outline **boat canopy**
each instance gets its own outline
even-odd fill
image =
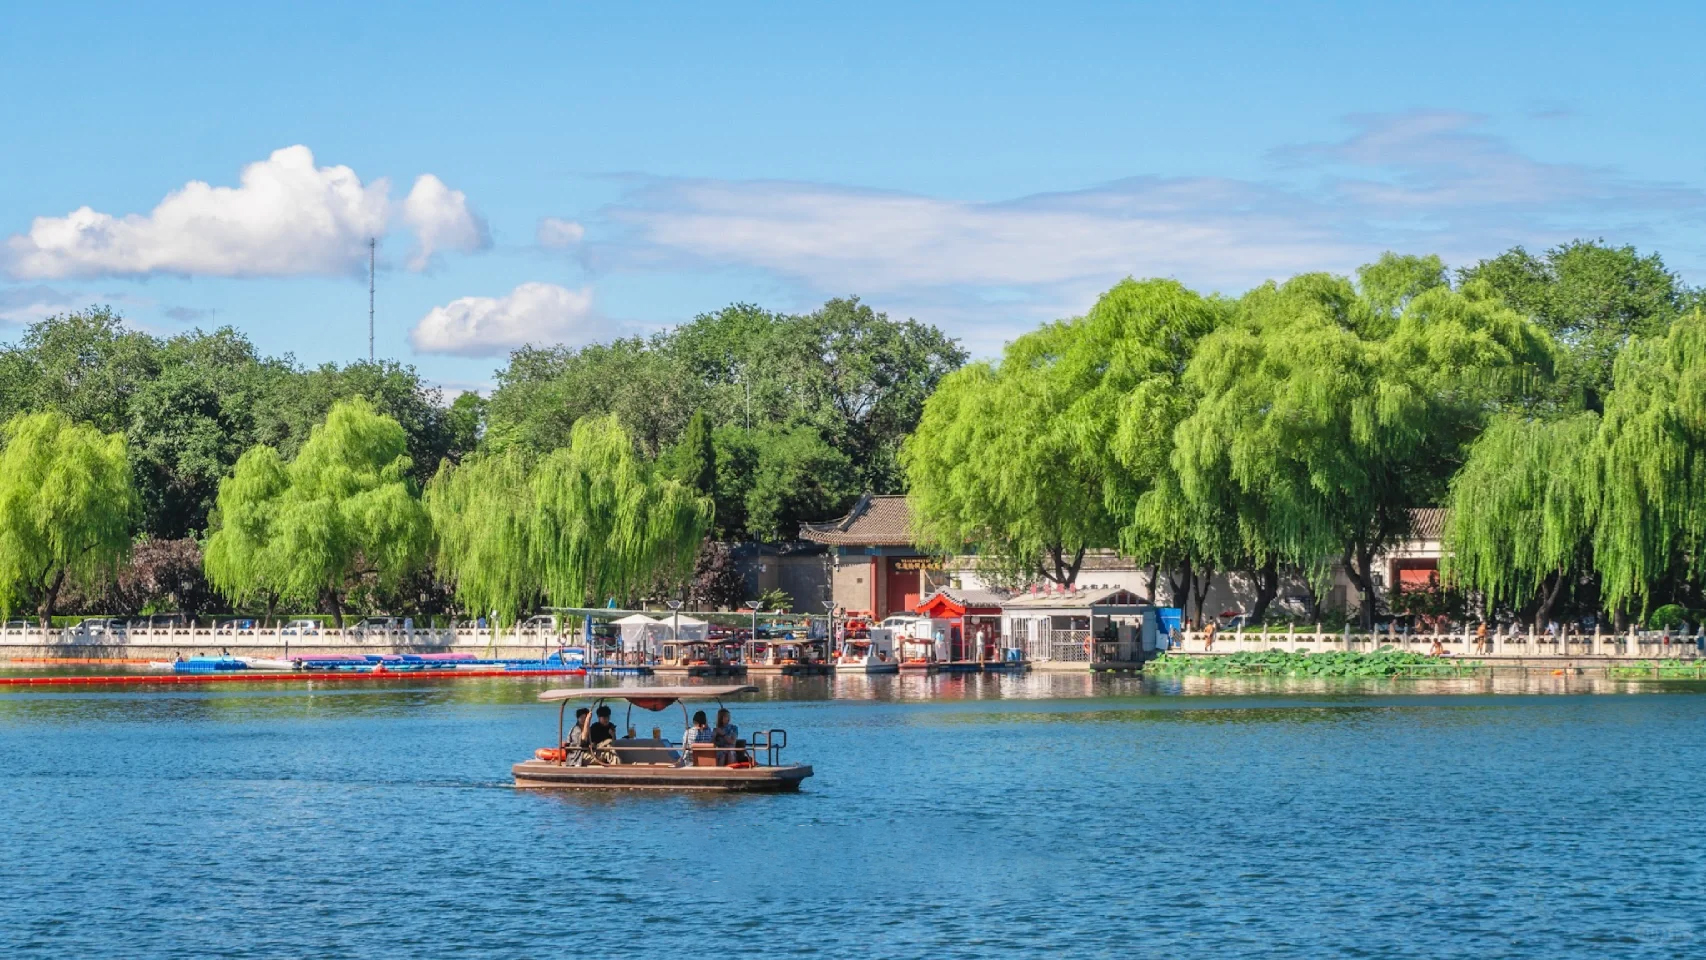
[[[637,706],[656,711],[662,710],[680,700],[708,700],[748,693],[758,692],[758,687],[749,685],[736,685],[704,686],[673,686],[556,689],[544,691],[537,696],[543,703],[573,700],[626,699]]]

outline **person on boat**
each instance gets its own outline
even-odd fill
[[[693,745],[701,743],[712,743],[714,735],[708,724],[707,716],[704,711],[698,711],[693,714],[690,726],[685,729],[682,739],[682,758],[685,765],[694,765]]]
[[[712,732],[712,743],[718,747],[717,762],[720,767],[740,761],[738,747],[739,735],[738,726],[733,723],[730,711],[724,707],[717,712],[716,724]]]
[[[600,704],[596,711],[596,721],[592,723],[588,729],[586,739],[586,746],[595,748],[604,743],[612,741],[616,738],[616,728],[611,719],[611,711],[608,705]]]
[[[589,708],[581,707],[576,711],[574,724],[568,733],[568,737],[563,746],[566,750],[575,749],[581,746],[586,737],[588,721],[591,712]]]
[[[587,759],[596,764],[609,765],[617,763],[618,759],[614,746],[617,730],[611,719],[610,706],[601,704],[596,711],[596,721],[589,725],[584,741],[583,752]]]

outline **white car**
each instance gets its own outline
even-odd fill
[[[287,622],[280,630],[281,635],[294,636],[317,635],[321,629],[321,621],[310,619],[295,619]]]

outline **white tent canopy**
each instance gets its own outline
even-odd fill
[[[679,632],[675,639],[686,641],[705,641],[708,636],[708,625],[706,621],[682,614],[659,620],[659,624],[669,629],[679,623]]]
[[[611,622],[620,629],[622,649],[626,652],[637,652],[652,653],[656,652],[660,643],[669,636],[669,625],[642,614],[633,614]]]

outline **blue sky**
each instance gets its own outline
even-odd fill
[[[832,295],[859,294],[877,308],[938,323],[983,355],[1042,320],[1079,312],[1121,275],[1161,275],[1226,293],[1306,269],[1349,270],[1385,249],[1440,253],[1451,263],[1585,235],[1657,249],[1692,283],[1706,282],[1706,96],[1695,54],[1706,10],[1686,4],[1291,3],[923,5],[865,2],[857,5],[562,4],[18,5],[0,38],[0,340],[43,313],[106,302],[158,333],[229,322],[270,352],[292,352],[305,363],[366,354],[365,236],[380,235],[378,350],[449,386],[484,385],[515,343],[583,342],[654,330],[737,300],[804,310]]]

